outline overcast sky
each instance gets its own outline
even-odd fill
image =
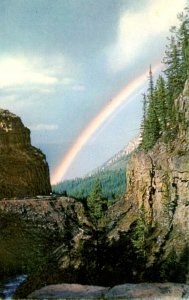
[[[169,28],[177,23],[177,15],[187,5],[187,0],[50,0],[0,0],[0,37],[1,41],[0,56],[0,107],[7,109],[20,116],[25,125],[31,129],[32,144],[41,148],[46,155],[50,166],[51,174],[55,171],[58,165],[71,146],[87,125],[120,90],[146,70],[162,60],[167,42],[166,38],[169,34]],[[138,133],[141,116],[141,94],[145,86],[145,81],[143,86],[127,99],[102,125],[86,143],[71,165],[67,173],[66,178],[82,176],[101,164],[126,145],[130,139]]]

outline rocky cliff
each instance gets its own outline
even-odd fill
[[[108,233],[110,238],[120,240],[120,232],[126,234],[133,228],[139,231],[145,241],[138,239],[138,244],[143,248],[145,261],[143,271],[144,278],[151,280],[157,280],[188,281],[189,271],[189,171],[189,88],[189,84],[187,81],[184,91],[175,102],[179,117],[179,129],[175,142],[168,146],[164,144],[161,140],[148,152],[140,151],[136,151],[130,160],[127,172],[128,183],[126,195],[110,209],[110,214],[114,224],[114,228]],[[133,274],[137,275],[137,270],[133,267]],[[137,240],[135,235],[135,248]]]
[[[1,170],[0,175],[0,198],[7,198],[20,197],[33,196],[39,194],[49,194],[51,190],[50,184],[48,164],[47,163],[44,154],[38,149],[31,146],[30,135],[29,129],[24,126],[20,118],[6,110],[0,109],[0,166]]]

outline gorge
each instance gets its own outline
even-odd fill
[[[27,280],[19,287],[15,295],[19,298],[24,298],[35,290],[45,286],[60,283],[90,285],[110,287],[121,284],[130,283],[153,282],[173,282],[188,283],[189,274],[188,231],[189,209],[189,191],[188,187],[189,181],[189,130],[188,126],[189,112],[189,85],[187,80],[184,90],[175,101],[175,105],[179,114],[182,118],[175,141],[170,148],[160,138],[151,150],[145,151],[138,149],[134,152],[129,161],[127,171],[127,191],[124,196],[108,209],[104,220],[98,227],[93,223],[88,210],[85,204],[69,197],[57,197],[57,199],[27,199],[1,200],[0,204],[1,224],[1,253],[0,258],[1,270],[10,274],[25,272],[29,273]]]
[[[157,299],[170,300],[189,299],[189,13],[188,0],[140,0],[103,0],[99,1],[87,0],[11,1],[0,1],[1,42],[0,59],[0,280],[0,299],[99,299],[103,300],[118,299]],[[170,26],[170,36],[166,37]]]

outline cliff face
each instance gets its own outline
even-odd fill
[[[181,270],[183,277],[188,282],[189,268],[188,252],[189,242],[189,142],[189,84],[186,83],[184,91],[176,101],[176,106],[179,113],[179,130],[176,138],[173,144],[168,147],[160,141],[156,144],[152,150],[147,152],[139,151],[134,154],[129,162],[127,174],[127,192],[124,197],[110,209],[110,215],[114,223],[114,227],[109,234],[109,238],[120,239],[120,232],[127,234],[132,227],[140,231],[146,241],[141,245],[145,252],[145,267],[148,271],[149,279],[158,279],[179,280]],[[184,261],[185,266],[185,270],[181,269]],[[142,231],[141,221],[143,222],[144,230]],[[150,269],[153,275],[150,275]]]
[[[1,170],[0,175],[0,198],[5,198],[33,196],[39,194],[49,194],[51,190],[50,184],[48,164],[47,163],[44,154],[38,149],[31,146],[30,135],[29,129],[24,126],[20,118],[6,110],[0,109],[0,166]]]

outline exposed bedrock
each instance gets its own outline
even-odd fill
[[[30,130],[24,126],[20,118],[6,110],[1,109],[0,112],[0,170],[1,168],[0,177],[0,198],[26,197],[41,194],[45,195],[49,194],[51,190],[48,165],[44,154],[38,149],[31,145],[30,136]]]

